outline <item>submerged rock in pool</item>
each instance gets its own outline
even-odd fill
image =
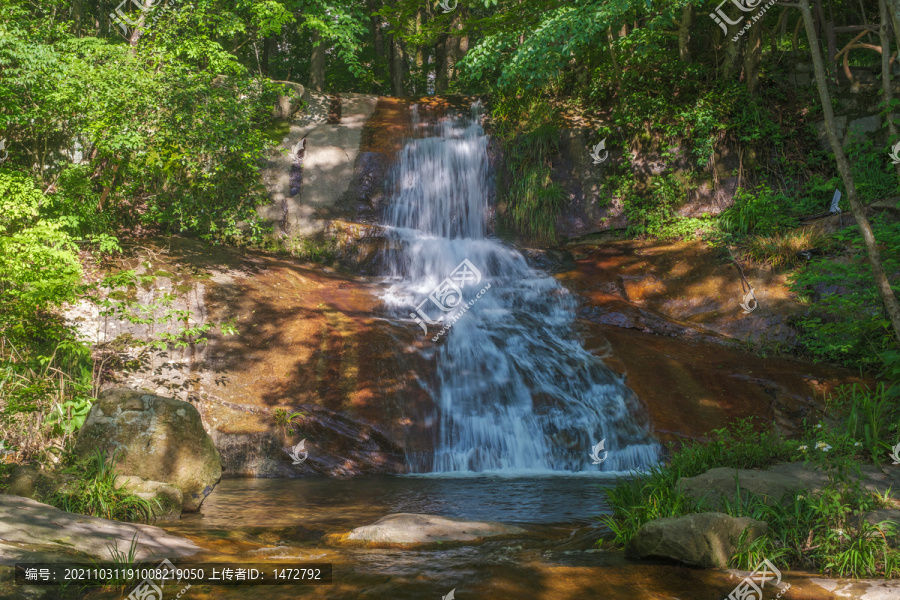
[[[334,541],[349,543],[358,542],[380,544],[428,544],[442,542],[459,542],[478,541],[484,538],[525,533],[522,528],[503,524],[498,522],[481,522],[423,514],[401,513],[386,516],[372,524],[354,529],[349,535],[337,537]]]

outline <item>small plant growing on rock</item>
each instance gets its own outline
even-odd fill
[[[306,414],[302,412],[291,412],[286,409],[276,409],[273,414],[276,425],[280,426],[288,436],[293,436],[295,432],[294,426],[296,425],[295,421],[306,416]]]

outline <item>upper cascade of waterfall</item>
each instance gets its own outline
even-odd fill
[[[434,454],[408,456],[412,471],[443,473],[477,472],[620,471],[643,468],[657,460],[658,448],[638,399],[602,361],[584,349],[574,330],[576,299],[552,277],[529,266],[520,251],[487,235],[492,183],[487,152],[488,140],[480,124],[481,104],[475,104],[470,114],[448,115],[436,123],[419,125],[417,111],[413,110],[413,124],[425,133],[406,142],[393,171],[393,191],[385,222],[395,241],[385,255],[385,303],[396,318],[414,317],[407,326],[426,329],[425,350],[436,360],[437,380],[430,392],[439,410]],[[602,440],[604,444],[601,463],[595,464],[588,454]]]
[[[487,155],[488,140],[480,124],[481,104],[473,105],[470,118],[444,118],[435,124],[422,126],[432,135],[411,139],[401,151],[393,176],[394,196],[387,213],[387,223],[393,227],[409,229],[442,238],[465,238],[480,239],[485,237],[490,182]],[[418,112],[414,107],[412,113],[413,122],[418,122]]]

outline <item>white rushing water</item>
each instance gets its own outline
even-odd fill
[[[471,114],[444,118],[438,123],[426,124],[427,134],[407,141],[394,168],[392,199],[384,219],[395,241],[385,258],[387,287],[383,297],[394,317],[403,318],[422,335],[429,359],[436,362],[437,378],[432,394],[439,409],[434,456],[409,455],[411,470],[419,473],[591,471],[624,471],[646,467],[656,461],[658,449],[636,397],[610,369],[584,349],[574,330],[576,300],[554,278],[529,266],[520,251],[487,235],[492,183],[487,151],[488,139],[480,126],[480,105],[474,105]],[[589,456],[590,448],[605,438],[606,460],[595,466]],[[448,278],[457,286],[442,286],[451,293],[428,296]],[[437,322],[423,333],[426,320]],[[445,330],[439,315],[453,326]],[[413,109],[413,123],[418,124],[418,113]]]

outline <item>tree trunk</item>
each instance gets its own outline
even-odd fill
[[[317,30],[313,32],[312,39],[313,46],[310,63],[310,72],[308,86],[312,91],[322,92],[324,88],[325,68],[325,44],[320,32]]]
[[[447,72],[449,81],[455,81],[457,78],[457,73],[456,64],[459,60],[460,42],[459,36],[457,35],[462,26],[460,19],[460,11],[456,11],[453,16],[450,28],[450,32],[447,38],[446,44]]]
[[[616,88],[617,94],[621,89],[621,69],[615,51],[615,35],[611,26],[607,29],[607,36],[608,44],[611,60],[612,69],[616,84]]]
[[[900,49],[900,0],[887,0],[892,23],[892,27],[897,45],[899,51]]]
[[[691,36],[695,23],[695,12],[693,4],[686,4],[682,10],[682,14],[679,26],[678,36],[679,56],[681,61],[685,63],[692,62],[690,48]]]
[[[871,270],[898,343],[900,343],[900,304],[894,294],[884,270],[876,241],[864,209],[859,200],[849,163],[837,134],[837,129],[825,72],[815,28],[813,17],[808,0],[799,0],[812,57],[816,81],[825,118],[825,123],[827,132],[855,219],[859,225],[867,249]]]
[[[156,0],[145,0],[140,10],[140,14],[129,39],[129,44],[131,47],[131,54],[135,55],[137,51],[137,46],[143,33],[143,27],[148,13],[156,2]]]
[[[464,26],[462,24],[468,22],[468,9],[466,4],[461,9],[461,14],[460,18],[461,22],[459,27],[460,33],[457,45],[457,60],[462,60],[467,53],[469,48],[469,35],[463,33]]]
[[[741,63],[742,55],[742,38],[733,42],[733,36],[726,36],[725,47],[725,62],[723,70],[723,75],[725,79],[731,79]]]
[[[435,48],[436,66],[435,89],[436,94],[446,93],[449,86],[449,77],[448,42],[449,36],[443,33],[439,38]]]
[[[260,68],[262,75],[269,78],[269,63],[271,51],[274,44],[274,38],[270,36],[263,40],[263,47],[262,56],[260,60]]]
[[[747,46],[745,50],[743,66],[746,88],[750,94],[755,94],[758,83],[759,75],[759,65],[761,60],[762,38],[762,27],[760,22],[750,28],[747,35]]]
[[[391,52],[390,73],[393,97],[404,97],[407,95],[405,86],[404,77],[406,65],[406,55],[401,41],[397,35],[390,35]]]
[[[833,82],[837,82],[836,75],[837,68],[834,62],[834,58],[837,52],[836,43],[836,37],[834,31],[834,23],[830,20],[826,19],[822,5],[821,0],[815,0],[816,8],[816,17],[819,24],[825,28],[825,33],[827,48],[827,55],[826,59],[827,69],[827,73],[831,78]],[[817,27],[816,32],[820,32],[821,27]]]
[[[74,0],[72,6],[73,28],[73,32],[76,37],[80,37],[81,29],[81,24],[83,12],[83,0]]]
[[[382,27],[382,17],[372,14],[381,7],[372,0],[368,0],[367,9],[370,15],[370,32],[374,49],[375,55],[373,66],[375,93],[384,94],[387,92],[382,86],[384,80],[387,61],[385,51]]]
[[[423,95],[427,94],[427,74],[425,71],[425,45],[417,45],[414,59],[416,72],[414,79],[416,83],[414,89],[414,93],[418,95]],[[416,14],[415,28],[417,35],[421,35],[425,17],[424,12],[424,8],[420,7]]]
[[[897,138],[897,130],[894,120],[893,114],[890,108],[893,92],[892,88],[890,62],[890,36],[889,32],[890,24],[890,14],[887,5],[887,0],[879,0],[880,16],[880,27],[879,34],[881,47],[883,95],[886,111],[886,120],[892,145]],[[895,164],[895,169],[900,179],[900,164]]]

